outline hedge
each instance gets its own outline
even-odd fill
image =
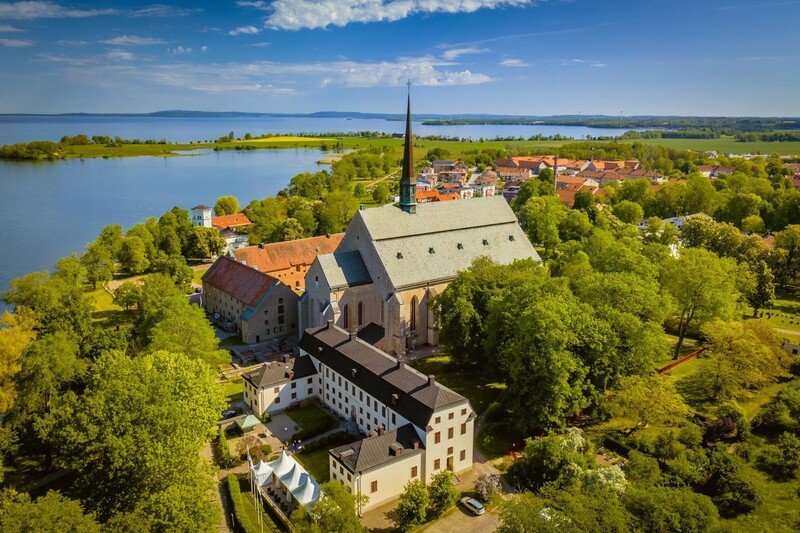
[[[333,444],[338,445],[343,445],[353,441],[353,439],[345,430],[327,435],[311,442],[303,446],[302,450],[304,453],[308,453],[327,447]]]
[[[229,498],[232,505],[235,520],[234,531],[241,533],[259,533],[259,531],[255,528],[246,512],[239,484],[239,481],[235,474],[230,473],[225,480],[228,488]]]
[[[230,466],[232,459],[230,451],[225,432],[225,430],[221,428],[219,431],[218,441],[219,453],[219,459],[221,466],[226,468]]]

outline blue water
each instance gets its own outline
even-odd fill
[[[39,116],[31,117],[0,115],[0,145],[40,140],[58,141],[64,134],[72,136],[77,134],[119,136],[125,139],[167,139],[174,142],[190,142],[214,140],[233,131],[237,137],[243,137],[248,132],[255,136],[265,133],[314,133],[368,131],[375,131],[387,133],[401,133],[404,129],[404,122],[372,119],[269,117],[208,118],[172,117],[131,117]],[[460,126],[426,126],[416,122],[413,127],[415,135],[433,135],[456,136],[464,138],[529,137],[539,134],[546,136],[558,134],[575,138],[621,135],[627,129],[594,128],[579,126],[476,125]]]
[[[243,206],[252,200],[274,195],[297,173],[322,169],[316,162],[324,154],[318,150],[290,150],[231,151],[213,152],[195,156],[73,160],[54,162],[32,163],[0,161],[0,263],[0,291],[6,290],[11,279],[30,272],[50,269],[60,257],[80,252],[86,244],[94,239],[105,224],[119,223],[125,229],[152,216],[157,217],[176,205],[188,209],[200,203],[213,206],[218,196],[235,195]]]

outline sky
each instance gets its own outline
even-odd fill
[[[0,3],[0,113],[140,113],[171,109],[214,111],[283,112],[345,111],[403,113],[407,81],[411,81],[415,113],[480,113],[511,114],[800,116],[800,0],[224,0],[160,3],[94,0],[32,0]]]

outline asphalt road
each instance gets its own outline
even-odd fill
[[[434,522],[422,531],[424,533],[488,533],[494,531],[499,526],[500,522],[499,515],[487,512],[479,516],[475,516],[467,511],[459,504],[457,508]]]

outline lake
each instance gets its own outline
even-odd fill
[[[232,131],[241,138],[248,132],[255,136],[265,133],[312,133],[374,131],[389,133],[403,133],[404,122],[379,119],[314,118],[292,117],[151,117],[89,116],[18,116],[0,115],[0,145],[40,140],[58,141],[64,135],[73,136],[77,134],[119,136],[125,139],[166,139],[173,142],[189,142],[214,140]],[[413,125],[414,133],[418,135],[438,135],[468,138],[523,137],[528,138],[534,135],[550,136],[558,134],[579,139],[589,137],[622,135],[628,129],[596,128],[577,126],[516,125],[483,125],[425,126],[418,122]]]
[[[274,150],[210,152],[195,156],[73,160],[37,163],[0,161],[0,273],[0,291],[6,290],[11,279],[30,272],[51,269],[58,258],[81,251],[106,224],[118,223],[126,228],[178,206],[188,209],[200,203],[212,205],[220,195],[235,195],[242,205],[278,193],[296,173],[320,169],[314,162],[323,157],[319,150]],[[146,139],[151,138],[182,142],[215,139],[233,130],[236,135],[270,133],[312,133],[360,131],[402,132],[404,122],[367,119],[271,117],[201,118],[181,117],[0,116],[0,144],[45,140],[57,141],[64,135],[104,135]],[[503,136],[560,135],[576,137],[622,134],[624,130],[602,129],[583,127],[487,125],[455,126],[423,126],[417,122],[414,133],[480,138]]]
[[[11,279],[33,271],[49,270],[60,257],[80,252],[86,244],[94,239],[105,224],[119,223],[125,229],[152,216],[159,216],[176,205],[188,209],[201,203],[212,206],[219,196],[235,195],[243,206],[252,200],[274,195],[297,173],[322,169],[316,162],[324,153],[319,150],[288,150],[274,150],[209,152],[194,156],[72,160],[36,163],[0,161],[0,242],[3,252],[0,256],[0,291],[6,290]]]

